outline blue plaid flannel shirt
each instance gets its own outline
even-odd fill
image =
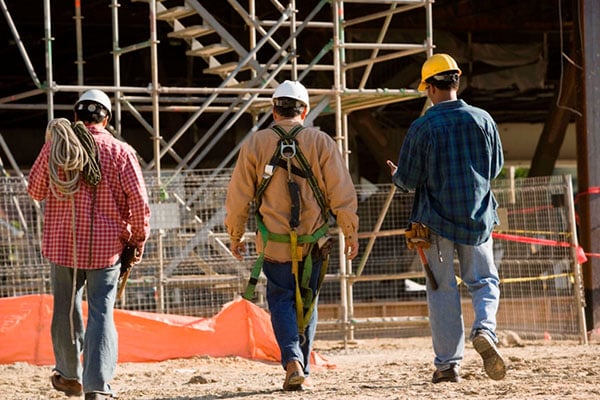
[[[491,190],[491,181],[498,176],[503,166],[504,160],[501,141],[495,122],[487,112],[479,108],[471,106],[461,99],[439,103],[429,108],[426,113],[411,124],[401,149],[398,161],[398,168],[393,177],[394,184],[403,190],[415,190],[415,199],[410,221],[424,223],[436,234],[460,244],[477,245],[488,240],[495,225],[499,223],[496,211],[497,202]]]

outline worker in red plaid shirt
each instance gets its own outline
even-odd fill
[[[31,197],[39,201],[45,200],[42,252],[51,265],[51,279],[54,303],[51,331],[55,361],[51,382],[55,389],[71,396],[81,396],[85,391],[85,400],[114,398],[110,384],[117,365],[118,341],[113,314],[121,268],[121,253],[126,245],[136,248],[133,264],[140,263],[149,233],[150,212],[147,193],[140,166],[133,148],[115,138],[105,129],[112,114],[110,99],[101,90],[89,90],[80,97],[75,106],[75,124],[63,118],[51,120],[46,131],[46,141],[30,172],[28,190]],[[88,318],[86,328],[83,321],[82,302],[84,285],[87,285]]]

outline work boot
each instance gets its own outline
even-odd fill
[[[301,364],[297,360],[293,360],[288,362],[286,366],[286,377],[283,386],[283,391],[297,391],[302,389],[302,383],[304,382],[305,378]]]
[[[443,370],[436,370],[433,375],[432,379],[432,383],[436,384],[443,382],[454,382],[452,383],[460,382],[460,378],[459,371],[460,371],[459,366],[455,364],[451,364],[450,368]]]
[[[117,399],[116,395],[94,392],[90,392],[85,394],[85,400],[106,400]]]
[[[68,396],[81,396],[83,393],[83,388],[81,384],[75,379],[67,379],[63,377],[59,374],[55,372],[51,377],[51,383],[55,390],[60,391],[64,393]]]
[[[504,360],[498,351],[494,342],[488,335],[483,332],[479,331],[472,340],[472,343],[475,349],[480,355],[483,361],[486,374],[492,379],[496,380],[500,380],[504,378],[506,373],[506,365]]]

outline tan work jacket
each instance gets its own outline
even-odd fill
[[[347,239],[355,239],[358,231],[357,200],[355,188],[335,141],[325,133],[313,127],[308,127],[296,134],[298,144],[306,158],[331,210],[336,217],[337,223]],[[254,132],[241,147],[237,162],[227,191],[225,225],[232,241],[238,241],[243,237],[251,203],[279,141],[279,137],[271,128]],[[287,185],[288,173],[285,168],[277,167],[262,197],[262,202],[259,210],[267,229],[273,233],[288,234],[290,230],[289,224],[291,203]],[[312,234],[325,223],[321,215],[321,209],[306,179],[292,174],[292,179],[300,186],[300,223],[297,229],[298,235]],[[290,244],[269,241],[265,250],[265,258],[277,262],[291,261]],[[288,131],[300,122],[296,119],[279,121],[278,125]],[[262,252],[262,240],[258,233],[256,241],[257,252]],[[297,160],[293,158],[293,164],[299,167]],[[308,252],[306,247],[302,253]]]

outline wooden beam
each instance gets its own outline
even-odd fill
[[[529,177],[552,175],[565,137],[567,128],[573,117],[573,112],[576,108],[576,102],[578,94],[578,89],[580,85],[580,75],[581,71],[571,64],[566,62],[565,73],[559,88],[557,88],[556,94],[542,132],[538,141],[531,164],[529,173]]]
[[[600,19],[600,3],[596,0],[581,0],[580,16],[582,23],[581,31],[583,35],[583,77],[585,83],[581,98],[583,106],[583,117],[579,119],[577,124],[578,164],[578,210],[580,224],[579,228],[581,244],[585,251],[600,255],[600,194],[590,194],[590,190],[600,187],[600,120],[600,110],[597,105],[600,94],[600,72],[598,66],[600,62],[600,27],[597,23]],[[588,330],[600,328],[600,258],[592,257],[583,266],[584,284],[586,304],[586,321]]]

